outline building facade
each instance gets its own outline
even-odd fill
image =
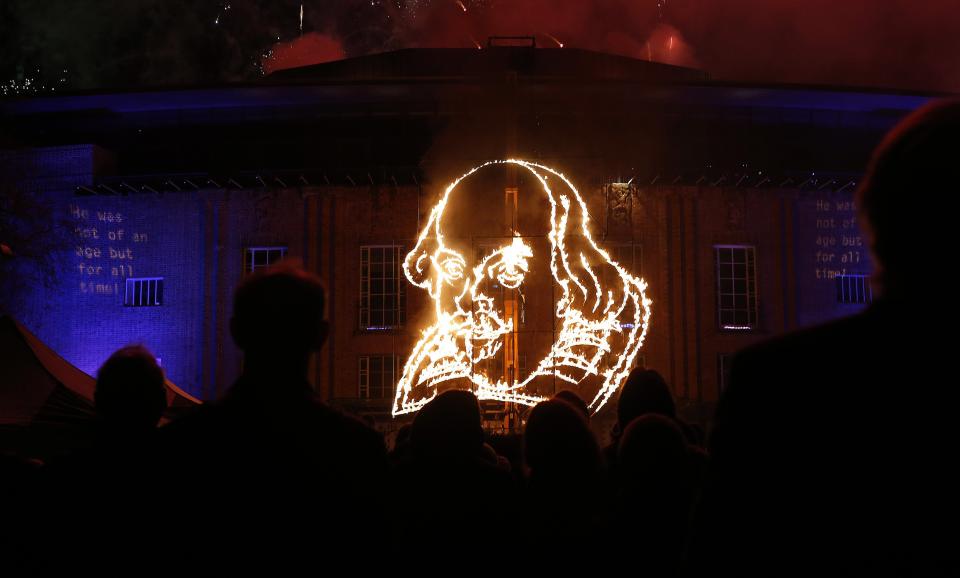
[[[394,428],[390,410],[401,367],[427,322],[432,303],[403,276],[402,263],[447,183],[487,159],[524,158],[560,169],[576,183],[587,204],[593,236],[619,264],[647,281],[653,308],[648,337],[636,363],[661,371],[690,417],[704,420],[723,389],[730,354],[761,339],[859,311],[872,300],[870,250],[858,222],[852,194],[871,149],[894,122],[928,100],[929,96],[804,87],[750,86],[713,83],[699,72],[594,53],[513,47],[484,50],[408,50],[280,73],[257,85],[130,93],[82,94],[0,102],[4,131],[0,161],[11,190],[37,197],[53,208],[52,221],[67,234],[56,255],[54,279],[40,283],[21,266],[5,269],[17,290],[6,306],[27,327],[82,370],[92,374],[115,348],[140,342],[154,351],[171,380],[195,396],[209,400],[223,393],[237,377],[243,360],[229,336],[231,294],[242,277],[281,258],[295,258],[325,281],[332,332],[326,347],[311,361],[310,380],[325,399]],[[505,175],[487,196],[460,199],[462,212],[489,216],[501,230],[466,229],[455,235],[462,250],[477,256],[516,231],[509,212],[532,220],[534,188],[528,177]],[[536,312],[556,302],[548,284],[535,285],[524,297],[524,329],[532,334],[552,329]],[[491,371],[528,372],[532,364],[521,346]]]

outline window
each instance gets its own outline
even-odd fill
[[[286,257],[287,247],[281,246],[273,246],[271,247],[248,247],[245,251],[245,255],[244,270],[245,274],[252,274],[258,270],[266,268]]]
[[[405,280],[402,276],[401,265],[404,254],[402,246],[362,246],[361,251],[361,266],[359,324],[361,329],[372,331],[395,328],[405,324]]]
[[[522,293],[501,286],[496,278],[491,279],[485,275],[478,285],[479,291],[485,295],[494,299],[496,309],[503,319],[513,316],[513,305],[508,306],[507,301],[516,301],[518,308],[516,312],[518,326],[524,326],[526,322],[525,302]],[[501,247],[512,242],[512,238],[504,237],[501,245],[481,244],[476,247],[476,259],[474,263],[478,264]]]
[[[529,374],[527,367],[527,358],[526,354],[517,354],[516,366],[507,366],[505,369],[506,353],[501,349],[497,354],[490,358],[481,361],[474,364],[474,371],[485,374],[493,383],[502,380],[508,383],[513,383],[524,380]]]
[[[163,283],[164,279],[160,277],[152,277],[150,278],[127,278],[125,282],[124,301],[124,306],[134,307],[159,306],[163,304]]]
[[[723,393],[724,392],[729,381],[730,363],[732,359],[733,355],[728,353],[719,353],[717,356],[717,382],[719,393]]]
[[[396,384],[400,375],[400,358],[394,355],[377,355],[373,356],[359,356],[358,391],[358,397],[362,399],[388,399],[393,397]]]
[[[757,321],[757,302],[756,279],[755,248],[751,246],[715,246],[718,284],[718,315],[720,328],[730,330],[749,330],[755,328]]]
[[[493,297],[501,293],[502,289],[496,279],[491,279],[484,276],[479,285],[479,291],[488,296]],[[479,264],[488,256],[498,249],[499,247],[495,245],[491,245],[481,244],[476,247],[476,258],[475,263]]]
[[[632,275],[638,277],[642,277],[642,259],[641,261],[642,250],[641,245],[637,244],[628,243],[626,244],[616,244],[608,245],[608,253],[611,259]],[[616,278],[617,274],[612,267],[604,267],[605,282],[609,285],[617,282]],[[632,329],[635,325],[631,322],[620,323],[622,329]]]
[[[615,244],[609,247],[609,254],[612,259],[631,274],[638,277],[642,277],[642,247],[638,244]]]
[[[872,288],[870,282],[870,277],[866,275],[837,275],[835,278],[838,302],[845,304],[866,304],[871,303],[873,299]]]

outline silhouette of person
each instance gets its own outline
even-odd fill
[[[600,448],[580,410],[562,399],[553,399],[540,403],[531,410],[527,421],[524,439],[524,456],[529,471],[527,492],[528,514],[531,542],[542,547],[551,546],[559,535],[584,547],[598,539],[602,515],[600,482],[602,475]]]
[[[629,423],[622,434],[618,448],[619,475],[614,510],[614,535],[619,544],[618,552],[631,552],[631,559],[643,561],[643,567],[650,575],[671,576],[678,572],[689,522],[689,516],[705,460],[703,453],[695,447],[689,445],[681,428],[675,420],[658,413],[645,413]]]
[[[553,398],[566,402],[583,414],[588,424],[590,421],[590,410],[587,404],[575,391],[569,389],[565,389],[556,393]]]
[[[37,561],[45,548],[49,546],[49,532],[47,525],[49,519],[48,510],[42,505],[49,499],[44,491],[41,463],[0,450],[0,508],[4,513],[4,523],[0,533],[0,553],[2,557],[5,573],[11,575],[28,575],[46,568],[38,568]],[[43,547],[39,544],[44,537],[48,541]]]
[[[471,391],[452,389],[441,393],[422,408],[416,416],[411,427],[409,451],[396,467],[397,491],[392,500],[391,512],[402,525],[397,528],[395,550],[403,554],[422,551],[419,569],[444,566],[448,562],[462,564],[465,557],[477,556],[484,546],[492,541],[506,519],[513,515],[514,484],[510,473],[489,456],[490,446],[485,445],[479,401]]]
[[[153,432],[167,407],[164,373],[152,353],[142,345],[123,347],[112,354],[99,370],[94,397],[95,407],[101,425],[102,435],[109,437],[111,442],[127,444]]]
[[[632,369],[620,393],[617,403],[617,421],[611,435],[611,443],[603,449],[603,454],[608,468],[611,481],[617,482],[618,470],[618,452],[619,442],[626,427],[635,419],[646,414],[654,414],[666,417],[677,423],[690,443],[696,443],[696,437],[688,426],[678,418],[674,399],[669,386],[660,373],[654,370],[637,367]]]
[[[863,313],[747,348],[734,357],[728,387],[719,402],[708,445],[712,462],[690,549],[690,574],[745,575],[822,572],[850,575],[958,575],[958,474],[951,458],[958,446],[956,387],[944,381],[954,365],[953,341],[943,333],[953,328],[954,306],[942,300],[936,280],[951,256],[957,211],[956,165],[960,154],[960,101],[941,101],[924,106],[897,125],[876,149],[855,198],[877,265],[881,294]]]
[[[369,555],[387,551],[383,498],[389,490],[388,469],[383,437],[360,421],[342,414],[322,402],[306,379],[309,356],[323,345],[329,329],[324,316],[324,291],[318,278],[285,262],[245,279],[236,290],[230,327],[235,342],[244,352],[243,374],[221,399],[161,429],[163,459],[172,485],[194,497],[170,523],[172,535],[178,536],[179,554],[219,568],[264,563],[294,567],[313,561],[359,560],[361,555],[371,564],[378,559]]]
[[[132,560],[153,549],[140,538],[155,522],[156,506],[154,493],[156,479],[151,460],[155,450],[157,426],[167,406],[164,374],[152,353],[141,344],[120,348],[110,356],[98,371],[94,399],[97,420],[94,444],[89,450],[52,462],[45,470],[45,480],[50,483],[50,509],[55,523],[49,524],[54,542],[63,556],[45,559],[48,565],[68,568],[76,556],[85,555],[102,543],[111,543],[110,553],[101,557],[100,568],[107,570],[121,570]]]

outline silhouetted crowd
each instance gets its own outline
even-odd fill
[[[920,109],[897,127],[876,152],[856,198],[882,275],[884,296],[859,315],[762,343],[738,354],[708,435],[679,418],[670,387],[656,370],[634,368],[619,394],[612,443],[602,448],[592,432],[586,403],[573,391],[563,391],[531,409],[522,436],[485,435],[479,401],[469,390],[446,390],[423,407],[388,450],[380,433],[323,403],[306,380],[308,357],[322,346],[328,333],[322,285],[315,277],[284,263],[247,278],[236,291],[230,331],[245,355],[243,375],[224,397],[157,429],[165,407],[164,378],[152,355],[142,347],[121,348],[100,368],[95,399],[100,431],[91,450],[41,466],[7,458],[3,463],[5,547],[11,548],[10,564],[28,571],[146,574],[184,571],[302,573],[442,572],[446,574],[611,571],[653,576],[906,575],[958,576],[958,435],[952,355],[953,300],[934,309],[925,277],[945,252],[929,250],[921,236],[930,226],[946,229],[957,217],[953,167],[960,158],[960,103],[943,101]],[[918,206],[910,191],[943,196],[940,212]]]

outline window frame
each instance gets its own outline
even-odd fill
[[[395,354],[368,354],[358,356],[357,393],[357,399],[373,401],[392,400],[402,369],[401,357]],[[371,376],[370,367],[372,358],[378,358],[381,362],[381,382],[378,387],[383,393],[382,397],[371,397]],[[392,379],[387,381],[387,373],[383,370],[391,360],[393,368]]]
[[[643,244],[631,241],[627,242],[614,242],[606,243],[607,253],[611,258],[632,275],[643,278]],[[630,248],[631,259],[630,263],[625,263],[618,259],[622,249]]]
[[[724,244],[714,246],[714,260],[717,294],[716,299],[718,328],[723,331],[734,332],[742,332],[757,331],[759,324],[759,299],[756,246],[751,244]],[[745,277],[741,280],[745,283],[745,289],[743,293],[736,291],[736,284],[739,280],[733,272],[729,277],[722,276],[722,266],[729,266],[732,270],[738,264],[744,264]],[[731,262],[721,262],[721,254],[722,250],[741,250],[745,251],[744,263],[738,263],[731,253]],[[729,312],[736,317],[738,313],[746,313],[746,323],[739,323],[735,320],[726,322],[724,314]],[[746,301],[746,308],[737,307],[737,297],[743,297]],[[730,281],[732,288],[729,292],[724,291],[724,281]],[[725,298],[731,298],[733,306],[725,306]]]
[[[723,395],[724,392],[729,384],[730,370],[730,364],[734,355],[733,353],[717,353],[717,383],[718,395]]]
[[[501,305],[497,310],[502,317],[506,317],[505,308],[505,296],[508,291],[515,291],[501,286],[495,279],[484,278],[480,283],[479,287],[489,297],[493,298],[497,304]],[[474,251],[475,263],[479,264],[482,260],[497,250],[501,249],[505,245],[502,243],[512,239],[508,236],[501,237],[484,237],[484,239],[496,239],[501,241],[501,244],[487,242],[473,243]],[[526,302],[522,299],[517,300],[519,312],[518,311],[519,327],[521,328],[526,326]]]
[[[243,271],[245,276],[254,274],[256,271],[268,268],[276,262],[286,258],[288,250],[288,246],[274,245],[272,246],[249,246],[244,248],[244,254]],[[256,265],[256,253],[267,252],[268,262],[264,265]],[[269,258],[269,251],[281,251],[280,257],[272,261]]]
[[[358,312],[358,326],[360,330],[370,332],[390,330],[394,330],[404,327],[406,320],[406,284],[402,269],[402,264],[405,257],[405,250],[403,245],[394,244],[360,245],[360,258]],[[371,250],[388,250],[393,249],[394,263],[394,291],[391,293],[371,294],[370,258]],[[372,305],[374,295],[384,298],[392,294],[395,298],[395,306],[392,310],[385,307],[379,310],[383,313],[384,320],[386,311],[392,311],[394,323],[373,324],[371,313],[375,310]],[[384,277],[385,284],[388,278]]]

